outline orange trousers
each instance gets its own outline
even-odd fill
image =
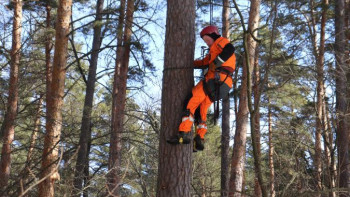
[[[212,102],[209,97],[208,97],[204,91],[203,85],[203,81],[200,81],[192,90],[192,96],[187,105],[187,109],[190,110],[190,116],[193,116],[193,115],[198,107],[200,107],[200,114],[201,120],[202,122],[206,122],[207,118],[207,113],[208,109],[212,103]],[[188,118],[179,125],[179,131],[188,132],[190,132],[193,124],[193,117],[192,118]],[[200,128],[195,132],[204,140],[204,136],[208,129],[204,128]]]

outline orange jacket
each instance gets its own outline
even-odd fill
[[[214,79],[215,77],[215,73],[217,69],[217,67],[214,63],[214,61],[223,51],[226,45],[230,43],[228,39],[223,37],[218,37],[220,38],[216,39],[212,46],[210,47],[209,54],[208,54],[201,60],[195,60],[194,63],[194,67],[197,68],[205,67],[209,66],[208,72],[205,76],[205,80],[207,81],[210,79]],[[232,74],[235,69],[236,59],[234,52],[227,60],[222,63],[221,67],[231,72]],[[220,72],[220,80],[225,82],[230,87],[232,87],[232,77],[228,76],[228,78],[226,73]]]

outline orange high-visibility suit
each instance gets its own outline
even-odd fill
[[[207,111],[210,106],[214,101],[219,99],[227,95],[229,91],[232,87],[232,74],[235,69],[235,65],[236,59],[234,52],[234,47],[229,41],[229,40],[223,37],[218,37],[214,42],[210,48],[208,55],[206,55],[204,59],[194,61],[194,68],[208,68],[208,72],[205,74],[205,78],[198,83],[192,90],[192,96],[187,105],[187,109],[190,113],[183,117],[180,125],[178,130],[186,133],[190,132],[194,119],[193,115],[198,107],[200,107],[200,116],[201,120],[197,126],[197,130],[196,132],[202,140],[207,131],[207,127],[205,123],[207,119]],[[218,87],[220,90],[220,95],[216,95]],[[216,84],[220,83],[220,87]]]

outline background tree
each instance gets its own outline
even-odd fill
[[[225,98],[223,98],[222,103],[222,125],[221,148],[221,196],[228,196],[229,184],[229,154],[230,132],[230,97],[228,96]],[[230,11],[229,6],[230,8],[230,1],[228,0],[223,0],[222,17],[222,36],[228,38],[229,38],[230,33],[229,35],[230,24],[229,19]]]
[[[47,108],[46,131],[42,163],[42,173],[40,177],[44,180],[39,185],[39,196],[45,197],[54,196],[54,182],[60,178],[57,168],[58,163],[58,146],[60,138],[62,123],[62,116],[61,111],[63,103],[65,80],[67,57],[67,51],[69,28],[70,23],[72,0],[59,0],[58,14],[56,22],[55,49],[53,64],[52,82],[50,90],[50,95],[47,95]]]
[[[348,89],[347,86],[347,79],[346,74],[348,71],[348,67],[346,63],[345,57],[345,31],[344,33],[345,25],[345,2],[342,0],[337,0],[335,3],[335,44],[336,70],[336,108],[338,116],[337,119],[337,138],[339,178],[339,187],[346,190],[350,189],[349,182],[349,155],[348,151],[349,147],[349,139],[348,137],[349,133],[348,116],[346,115],[348,106],[348,101],[346,93]],[[344,192],[339,196],[349,196],[345,193],[349,192]]]
[[[74,186],[76,189],[77,196],[80,196],[80,191],[88,186],[89,166],[89,156],[91,141],[91,117],[93,106],[93,102],[95,90],[96,76],[98,60],[99,55],[102,41],[102,36],[101,32],[103,23],[102,21],[104,0],[97,0],[96,9],[96,18],[94,24],[94,32],[92,44],[92,51],[91,56],[88,76],[86,86],[86,91],[84,104],[83,111],[83,115],[81,123],[81,129],[77,159],[75,171]]]
[[[10,175],[11,163],[11,144],[13,143],[15,131],[15,120],[17,115],[18,95],[18,84],[19,70],[21,54],[21,50],[22,44],[21,45],[22,22],[22,0],[17,0],[12,3],[14,3],[14,15],[12,35],[12,43],[11,54],[9,88],[8,92],[7,109],[5,115],[4,120],[1,127],[0,135],[3,140],[3,144],[1,153],[0,170],[0,192],[4,191],[8,184],[9,179]]]

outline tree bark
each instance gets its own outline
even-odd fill
[[[112,118],[111,137],[110,142],[109,163],[108,184],[108,189],[109,195],[115,196],[119,196],[119,186],[121,182],[120,177],[121,159],[122,143],[121,139],[124,128],[123,128],[125,109],[126,101],[126,97],[127,75],[129,63],[130,51],[130,44],[132,32],[131,30],[133,21],[134,5],[134,0],[128,0],[127,3],[125,23],[124,33],[123,38],[122,51],[117,51],[117,59],[116,63],[114,81],[113,85]],[[122,52],[119,55],[118,52]]]
[[[345,8],[345,4],[344,0],[335,0],[335,46],[336,68],[336,110],[338,115],[337,120],[337,138],[339,174],[339,187],[348,191],[346,192],[340,193],[340,196],[348,196],[349,184],[350,183],[349,178],[349,137],[349,119],[346,115],[348,107],[347,90],[348,92],[346,74],[348,71],[348,67],[345,60],[346,47],[345,26],[344,18]]]
[[[317,87],[316,92],[317,96],[316,105],[316,118],[315,141],[315,148],[314,163],[315,173],[314,177],[315,177],[316,189],[319,193],[316,196],[320,196],[323,189],[322,176],[322,148],[321,143],[322,133],[325,132],[325,123],[323,122],[325,114],[323,113],[324,99],[324,62],[325,40],[325,32],[326,16],[328,1],[324,0],[323,3],[323,8],[321,21],[320,28],[321,29],[320,36],[320,42],[318,47],[317,42],[316,19],[314,13],[315,6],[314,1],[310,1],[311,19],[309,22],[309,29],[311,36],[312,40],[313,52],[316,60],[317,76],[316,74],[317,82]]]
[[[224,197],[228,196],[229,186],[229,154],[230,132],[230,99],[229,94],[227,97],[222,100],[222,125],[221,148],[221,196]],[[230,13],[229,4],[230,6],[229,0],[223,0],[222,21],[223,26],[222,27],[222,36],[228,38],[229,40],[229,17]]]
[[[52,46],[53,48],[52,42],[52,38],[51,34],[47,34],[46,36],[45,45],[45,53],[46,71],[46,103],[48,103],[48,96],[50,95],[50,91],[52,80],[52,71],[51,54]],[[46,29],[48,32],[51,27],[51,7],[47,1],[46,8],[46,15],[47,13],[46,20]]]
[[[40,178],[45,180],[39,184],[39,197],[54,197],[54,182],[59,179],[59,175],[57,171],[58,165],[58,145],[59,143],[62,125],[62,116],[61,111],[63,103],[64,90],[67,58],[68,40],[68,36],[70,23],[72,0],[60,0],[57,13],[55,44],[55,50],[53,64],[52,82],[50,87],[50,93],[47,97],[47,109],[46,130],[42,160],[41,173]]]
[[[1,129],[1,134],[3,137],[3,143],[1,155],[0,168],[0,191],[4,191],[8,184],[9,179],[10,175],[11,163],[11,145],[14,139],[15,120],[17,115],[18,93],[18,80],[20,60],[21,38],[22,24],[22,0],[14,0],[14,14],[12,36],[12,45],[11,54],[10,71],[9,88],[8,97],[7,108],[4,119]]]
[[[243,184],[245,157],[246,149],[245,151],[246,145],[246,137],[248,122],[248,118],[249,110],[248,112],[247,89],[247,69],[245,65],[243,65],[241,88],[239,99],[239,104],[236,125],[236,130],[234,138],[234,144],[232,156],[231,161],[231,169],[229,185],[229,197],[238,197],[242,196],[243,190]]]
[[[182,111],[184,107],[184,101],[191,92],[193,85],[193,64],[195,40],[195,1],[187,0],[168,0],[167,9],[166,32],[164,62],[164,66],[162,90],[161,125],[159,152],[159,164],[158,173],[157,196],[160,197],[179,197],[177,196],[190,197],[191,183],[190,185],[191,177],[192,145],[171,145],[166,143],[166,139],[178,132],[178,127],[181,120]]]
[[[80,196],[81,191],[84,190],[83,185],[87,186],[88,183],[84,182],[84,180],[88,181],[88,174],[85,174],[86,171],[89,172],[89,157],[91,137],[91,116],[93,105],[93,101],[95,89],[97,67],[99,52],[102,40],[101,34],[102,24],[102,16],[104,0],[97,0],[96,9],[96,16],[94,28],[94,32],[92,44],[92,51],[90,61],[89,71],[88,75],[86,91],[83,110],[83,114],[81,126],[81,131],[80,135],[78,153],[75,170],[74,185],[75,190],[74,193],[75,196]]]
[[[252,142],[254,161],[254,166],[258,185],[254,188],[261,191],[261,195],[265,197],[267,196],[267,192],[263,183],[264,183],[261,167],[260,142],[260,131],[259,124],[255,124],[258,122],[255,118],[259,118],[259,109],[260,93],[259,91],[255,92],[254,97],[254,108],[251,99],[252,93],[251,88],[252,90],[251,80],[252,82],[252,73],[258,57],[257,50],[257,42],[253,37],[257,38],[258,29],[260,17],[260,0],[252,0],[250,7],[248,25],[248,29],[245,33],[246,38],[245,45],[246,52],[246,56],[247,78],[247,85],[248,107],[250,114],[250,122],[252,138]],[[258,195],[260,195],[259,191],[254,192]],[[255,85],[260,85],[259,83]]]
[[[269,144],[269,160],[270,178],[270,195],[271,197],[275,197],[276,196],[275,185],[275,178],[274,161],[274,157],[273,159],[274,151],[273,137],[272,122],[272,115],[269,97],[268,100],[268,126]]]
[[[260,101],[259,95],[261,95],[260,84],[261,83],[260,78],[260,72],[258,59],[259,51],[257,46],[255,51],[254,66],[254,74],[253,79],[254,79],[253,83],[254,101],[255,114],[253,120],[254,127],[254,131],[251,131],[255,133],[255,138],[251,140],[255,140],[256,148],[256,153],[257,157],[261,158],[261,146],[260,141],[261,137],[260,128],[260,112],[258,104],[259,104],[259,99]],[[255,165],[255,188],[254,186],[255,197],[261,197],[262,195],[262,189],[260,184],[258,174],[259,170]],[[261,161],[261,159],[258,160]],[[260,162],[259,165],[261,165]]]

